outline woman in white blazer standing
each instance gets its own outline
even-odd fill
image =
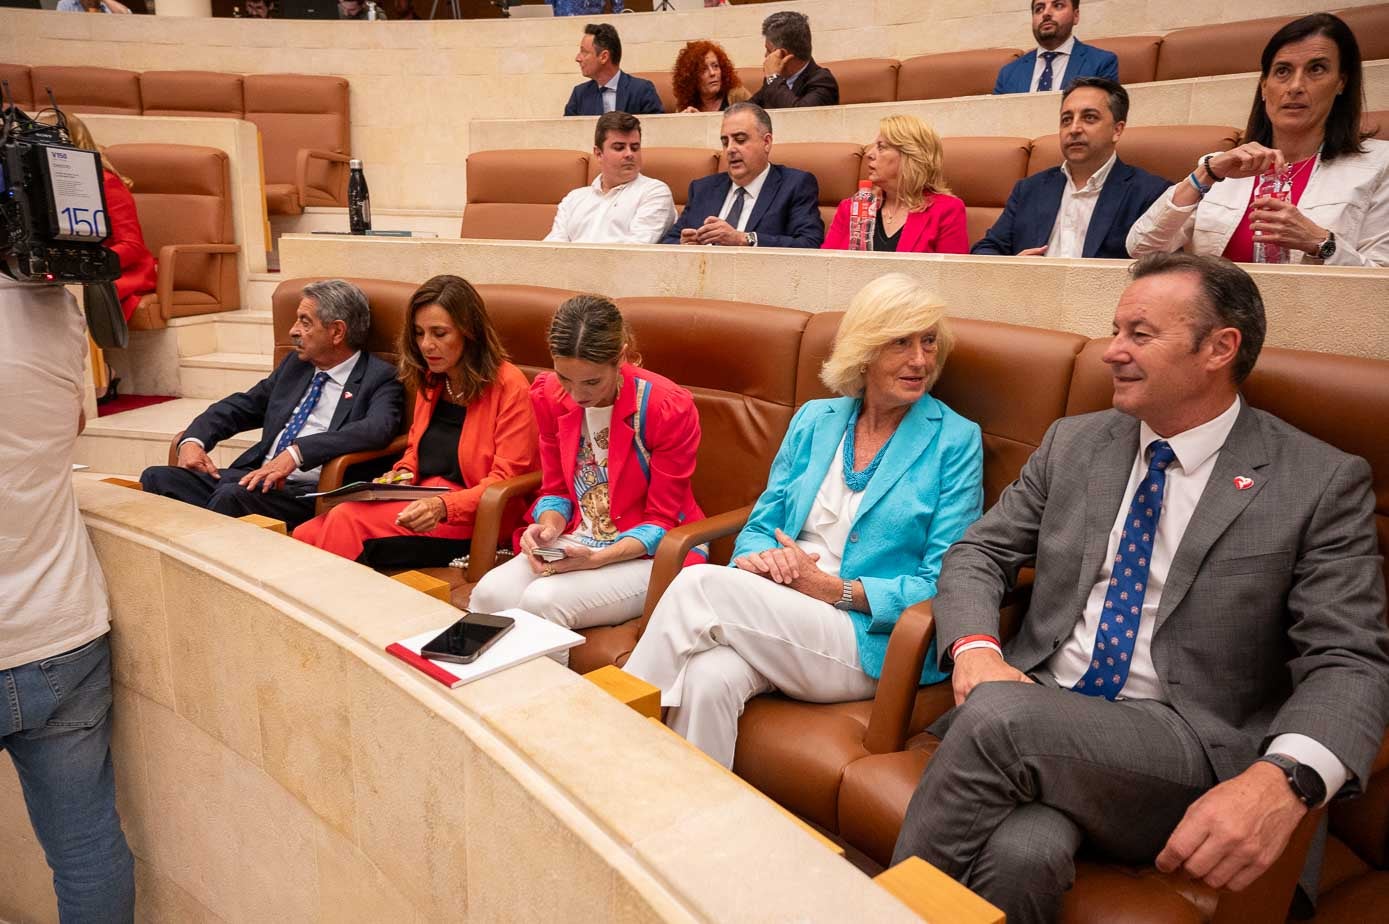
[[[1179,249],[1189,244],[1196,253],[1219,254],[1237,262],[1252,262],[1255,241],[1287,248],[1290,262],[1344,266],[1389,266],[1389,142],[1367,139],[1360,128],[1363,103],[1361,55],[1354,35],[1342,19],[1320,12],[1291,22],[1273,35],[1262,53],[1259,88],[1241,146],[1201,157],[1190,176],[1169,189],[1132,227],[1126,241],[1131,255]],[[1258,176],[1290,168],[1292,187],[1289,202],[1255,195]]]

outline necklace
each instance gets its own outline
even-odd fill
[[[461,403],[461,395],[454,392],[447,374],[445,374],[443,378],[445,390],[450,401],[454,403]]]
[[[855,445],[855,433],[863,401],[856,401],[843,442],[842,465],[845,484],[852,492],[859,493],[865,490],[883,458],[893,436],[890,436],[867,466],[861,471],[854,471]]]

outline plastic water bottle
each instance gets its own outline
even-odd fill
[[[1282,201],[1287,201],[1291,198],[1292,180],[1292,170],[1286,169],[1279,173],[1270,173],[1259,176],[1256,182],[1257,188],[1255,199],[1270,197]],[[1286,248],[1276,243],[1264,243],[1256,235],[1253,246],[1253,262],[1260,264],[1286,264],[1290,262],[1290,256]]]
[[[858,191],[851,197],[849,212],[849,251],[872,251],[878,210],[877,200],[870,180],[860,180]]]
[[[353,235],[363,235],[371,230],[371,211],[369,190],[365,179],[361,159],[351,159],[349,163],[350,173],[348,187],[348,205],[350,230]]]

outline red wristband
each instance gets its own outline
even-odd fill
[[[953,642],[951,649],[951,656],[953,657],[960,647],[968,643],[980,641],[990,642],[1001,647],[998,639],[993,636],[985,634],[977,634],[973,635],[965,636]]]

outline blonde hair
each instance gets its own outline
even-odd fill
[[[884,140],[901,154],[901,161],[897,196],[912,212],[924,208],[926,194],[949,194],[944,171],[942,144],[936,132],[921,119],[910,115],[892,115],[880,121],[880,132]]]
[[[75,147],[98,153],[103,170],[116,175],[128,189],[133,188],[133,181],[117,170],[97,144],[84,122],[77,116],[64,113],[65,122],[71,142]],[[45,110],[36,117],[37,121],[52,125],[57,125],[57,115],[51,110]]]
[[[954,343],[953,335],[945,316],[946,306],[929,290],[915,279],[903,273],[890,273],[869,282],[853,298],[839,326],[832,351],[821,368],[820,377],[825,386],[836,393],[850,397],[861,397],[864,391],[865,367],[875,359],[884,346],[898,338],[922,333],[934,327],[937,334],[935,367],[927,383],[927,390],[933,387],[943,370]]]

